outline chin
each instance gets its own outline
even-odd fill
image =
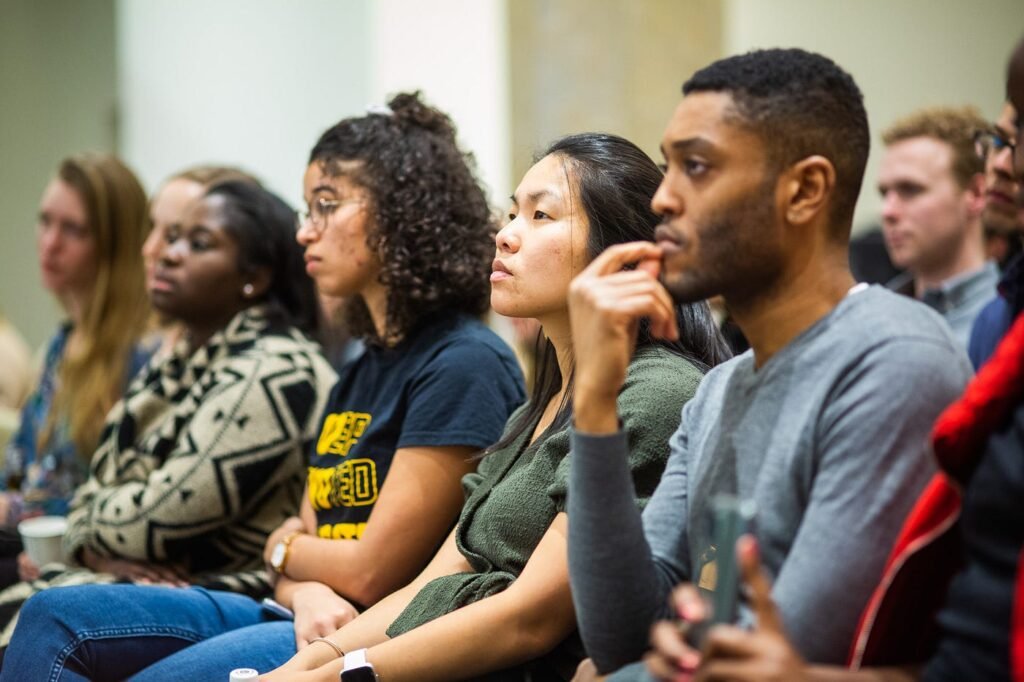
[[[691,271],[684,273],[667,274],[663,279],[663,284],[675,303],[680,304],[695,303],[705,300],[722,293],[721,287],[714,286],[712,282],[704,281]]]

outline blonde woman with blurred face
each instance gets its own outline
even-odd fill
[[[0,523],[10,528],[29,515],[65,513],[71,493],[87,474],[89,459],[97,444],[106,411],[117,401],[130,377],[143,365],[148,355],[137,343],[148,313],[140,249],[148,229],[145,194],[137,179],[123,163],[111,155],[81,155],[64,160],[42,194],[37,225],[37,246],[42,283],[61,304],[66,319],[48,346],[40,382],[22,410],[21,424],[6,450],[4,485],[6,489],[0,496]],[[0,582],[14,580],[13,564],[0,562]],[[22,577],[32,577],[35,569],[29,562],[22,562]]]

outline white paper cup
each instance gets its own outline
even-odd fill
[[[63,560],[62,549],[62,539],[67,527],[67,519],[62,516],[43,516],[27,519],[18,524],[18,530],[21,536],[25,551],[31,560],[40,567],[46,564]]]

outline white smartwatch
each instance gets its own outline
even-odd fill
[[[345,654],[344,659],[344,667],[340,674],[340,682],[379,682],[380,679],[372,665],[366,658],[366,649],[362,648]]]

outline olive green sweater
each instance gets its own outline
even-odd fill
[[[485,456],[477,471],[463,478],[466,500],[456,529],[457,546],[474,570],[441,577],[428,583],[391,625],[387,633],[392,638],[459,608],[503,591],[521,574],[531,555],[557,514],[565,511],[570,459],[570,436],[568,428],[540,437],[532,445],[528,442],[536,424],[525,429],[509,446]],[[668,439],[678,426],[682,407],[694,394],[703,374],[690,362],[657,346],[638,351],[629,367],[627,378],[618,398],[618,409],[629,440],[630,464],[639,505],[643,505],[656,487],[668,458]],[[486,678],[496,680],[570,679],[579,661],[585,656],[575,634],[542,659]],[[508,425],[515,424],[525,405],[510,417]]]

